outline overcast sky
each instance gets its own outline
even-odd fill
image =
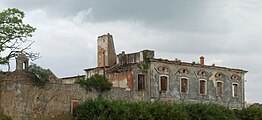
[[[96,66],[96,41],[98,36],[108,33],[113,35],[117,53],[124,50],[127,52],[135,52],[144,49],[149,49],[154,50],[157,57],[172,59],[178,58],[186,62],[198,61],[201,55],[205,56],[206,64],[214,64],[227,67],[244,69],[249,71],[246,75],[246,100],[252,102],[258,102],[262,103],[262,70],[261,72],[262,64],[262,52],[262,21],[262,0],[0,0],[0,11],[9,8],[18,8],[26,13],[25,22],[37,28],[34,36],[30,39],[36,41],[32,48],[33,51],[40,52],[41,58],[35,61],[35,63],[45,68],[50,68],[58,77],[62,77],[75,75],[84,74],[83,69]]]

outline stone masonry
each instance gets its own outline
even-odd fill
[[[81,102],[87,99],[93,99],[98,97],[98,93],[94,91],[87,91],[78,84],[58,84],[48,83],[42,88],[33,85],[30,77],[30,73],[23,71],[14,71],[16,72],[4,73],[5,72],[0,73],[0,79],[1,77],[0,86],[0,112],[10,117],[14,120],[29,120],[37,118],[41,116],[46,116],[55,117],[60,115],[69,114],[72,112],[72,101],[76,101]],[[130,92],[120,88],[113,88],[112,90],[103,94],[107,99],[122,100],[132,99]]]

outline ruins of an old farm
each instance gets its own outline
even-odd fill
[[[108,99],[119,100],[132,100],[137,101],[141,100],[148,101],[167,101],[181,103],[194,103],[198,102],[207,103],[207,102],[216,103],[227,107],[231,109],[242,109],[245,104],[245,74],[247,71],[239,69],[235,69],[210,65],[206,65],[203,56],[200,57],[200,63],[193,62],[191,63],[183,62],[180,60],[173,60],[159,59],[154,57],[154,51],[150,50],[144,50],[134,53],[127,53],[123,52],[117,55],[116,54],[112,35],[108,34],[97,37],[97,67],[85,69],[85,75],[81,76],[76,76],[58,79],[49,69],[50,75],[49,82],[42,89],[32,85],[30,75],[27,71],[28,59],[23,55],[17,56],[17,66],[15,72],[0,72],[0,112],[12,117],[12,119],[23,120],[31,119],[41,115],[56,116],[63,114],[73,113],[72,112],[79,102],[89,98],[96,98],[98,94],[94,91],[87,91],[79,85],[74,83],[77,78],[82,77],[88,78],[96,74],[105,75],[113,84],[113,90],[103,93],[103,96]]]
[[[154,51],[148,50],[143,50],[139,52],[126,54],[124,51],[116,56],[112,35],[108,34],[107,35],[98,36],[97,45],[98,52],[97,55],[97,67],[93,68],[85,69],[86,73],[86,77],[90,77],[95,74],[106,75],[108,79],[112,82],[114,87],[124,89],[131,92],[134,100],[144,100],[153,101],[158,100],[190,103],[199,102],[207,103],[208,102],[217,103],[233,109],[240,109],[244,107],[245,101],[245,74],[247,71],[239,69],[235,69],[210,65],[205,65],[204,57],[201,55],[199,64],[195,62],[189,63],[178,60],[173,60],[159,59],[154,57]]]

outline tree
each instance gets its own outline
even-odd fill
[[[5,56],[0,56],[0,64],[8,64],[9,69],[9,60],[12,58],[17,56],[17,54],[23,53],[27,55],[30,59],[34,60],[38,58],[40,53],[35,53],[25,51],[31,48],[30,47],[34,42],[27,39],[28,37],[32,37],[32,33],[37,29],[27,24],[23,23],[24,14],[25,13],[15,8],[10,9],[10,8],[1,12],[0,13],[0,53],[2,53],[5,51],[8,53],[10,53]]]
[[[43,87],[48,80],[49,76],[48,70],[44,69],[41,67],[35,64],[31,64],[28,69],[28,71],[34,75],[32,81],[33,79],[33,81],[36,86]]]
[[[91,76],[91,78],[87,78],[86,80],[84,79],[80,79],[75,82],[78,84],[79,84],[87,90],[90,91],[93,89],[97,90],[98,92],[103,93],[103,92],[111,90],[112,84],[108,79],[103,76],[99,75],[95,75]]]

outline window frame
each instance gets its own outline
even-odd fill
[[[199,95],[207,95],[207,80],[205,79],[199,79]],[[206,83],[204,85],[205,89],[204,94],[201,94],[201,81],[204,81]]]
[[[167,75],[159,75],[159,91],[164,92],[170,91],[169,90],[169,76]],[[167,79],[166,91],[162,91],[161,88],[161,77],[166,77]]]
[[[137,77],[138,77],[137,80],[137,90],[140,91],[144,91],[145,89],[145,75],[143,74],[138,74]],[[140,75],[143,76],[142,89],[139,89],[139,77]]]
[[[78,107],[79,103],[79,100],[71,99],[70,102],[70,112],[73,116],[74,110]],[[74,103],[77,103],[76,107],[74,107]]]
[[[180,92],[183,93],[187,93],[188,95],[189,91],[189,87],[190,89],[189,84],[189,78],[187,77],[181,77],[180,80]],[[182,92],[182,79],[186,79],[187,81],[187,85],[186,92]]]
[[[238,95],[239,84],[235,82],[233,83],[232,84],[232,97],[237,97],[238,97],[239,93]],[[235,96],[235,92],[234,85],[237,85],[237,90],[236,88],[237,92],[237,95]]]
[[[216,96],[223,96],[224,94],[224,82],[222,81],[216,81]],[[222,87],[222,91],[221,95],[219,94],[218,93],[218,88],[217,83],[221,83],[222,84],[221,87]]]

